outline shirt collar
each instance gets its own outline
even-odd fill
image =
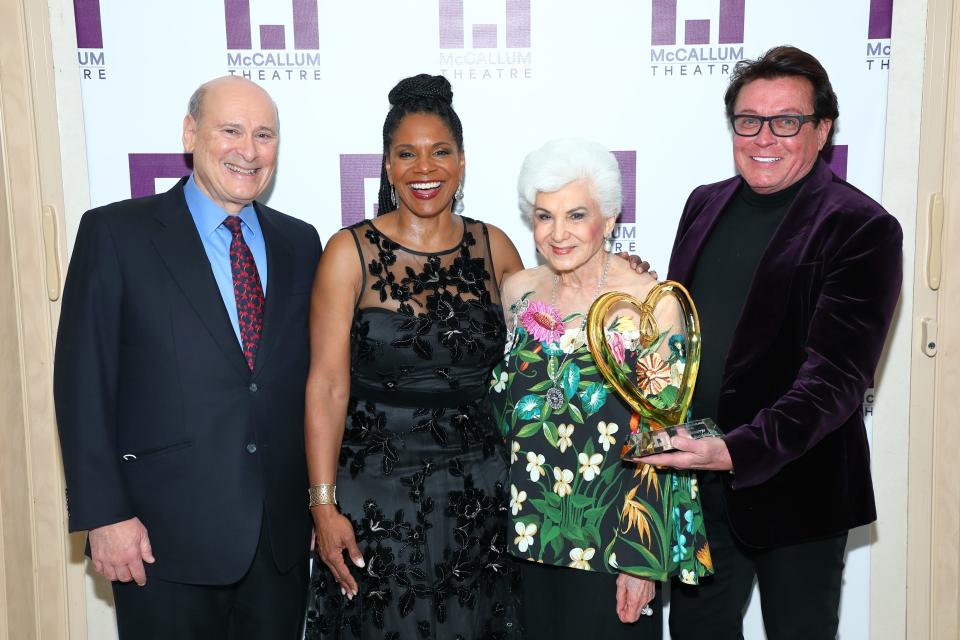
[[[187,204],[198,230],[203,237],[211,236],[229,214],[210,199],[197,185],[193,173],[184,185],[184,194]],[[250,232],[256,235],[260,232],[256,211],[251,203],[242,209],[239,216],[244,225],[244,233]]]

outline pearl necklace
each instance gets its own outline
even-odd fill
[[[555,374],[549,378],[554,383],[547,391],[545,398],[548,405],[555,411],[560,409],[566,400],[565,394],[558,381],[568,358],[571,354],[564,354],[557,367]],[[612,253],[608,252],[593,300],[599,297],[606,282],[611,261]],[[551,297],[551,307],[555,310],[560,280],[559,274],[554,273]],[[589,313],[585,311],[579,328],[580,334],[584,331]]]

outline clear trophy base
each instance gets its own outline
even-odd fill
[[[625,460],[637,460],[650,455],[667,452],[675,450],[670,441],[673,436],[678,435],[697,440],[710,437],[722,437],[723,433],[718,428],[712,419],[706,418],[654,430],[629,434],[624,443],[621,453],[621,458]]]

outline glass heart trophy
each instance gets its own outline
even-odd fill
[[[677,282],[667,280],[654,286],[643,300],[626,293],[614,291],[601,295],[591,304],[586,323],[588,348],[601,375],[637,415],[631,422],[631,431],[627,436],[620,454],[624,460],[637,461],[645,456],[672,450],[671,436],[680,435],[695,439],[723,436],[711,419],[686,421],[698,371],[700,354],[700,325],[696,308],[687,290]],[[637,345],[636,362],[624,357],[624,341],[633,342]]]

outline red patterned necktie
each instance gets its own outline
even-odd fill
[[[222,223],[232,234],[232,241],[230,247],[230,258],[233,284],[238,316],[241,340],[244,354],[249,368],[253,370],[262,329],[264,301],[264,297],[260,278],[251,252],[243,237],[241,229],[241,221],[238,216],[230,215]]]

